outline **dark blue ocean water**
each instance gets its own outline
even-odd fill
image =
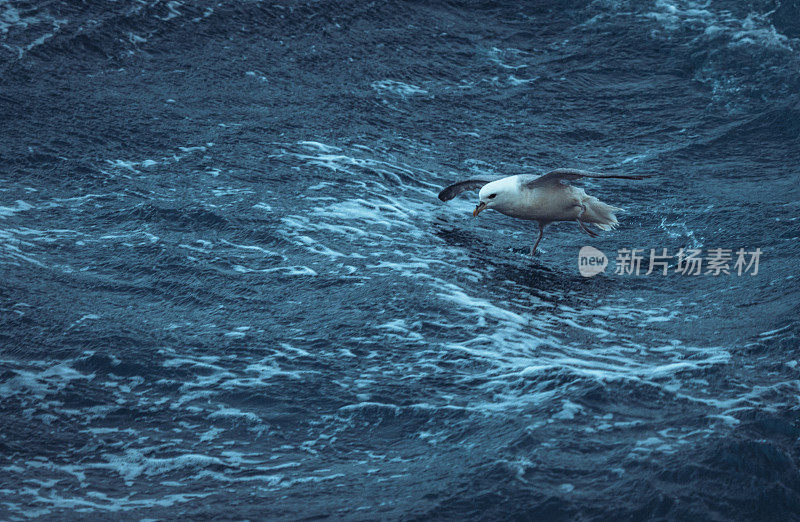
[[[788,0],[714,1],[424,2],[0,1],[0,518],[442,519],[635,520],[658,519],[800,519],[800,330],[797,274],[800,267],[800,3]],[[572,223],[550,227],[535,259],[528,256],[536,226],[488,211],[473,220],[474,193],[443,205],[436,197],[441,187],[464,178],[543,173],[555,166],[654,176],[647,181],[582,182],[588,192],[622,208],[620,229],[591,240]],[[611,270],[621,248],[762,250],[758,274],[680,275],[616,275]],[[578,273],[578,249],[591,244],[612,258],[608,273],[587,280]]]

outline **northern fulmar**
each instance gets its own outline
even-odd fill
[[[642,175],[622,175],[602,174],[574,169],[557,169],[538,177],[531,175],[514,175],[494,181],[471,179],[448,186],[439,193],[439,199],[446,202],[466,191],[479,189],[479,203],[472,213],[474,217],[486,209],[493,209],[512,217],[536,221],[539,227],[539,235],[530,254],[534,255],[543,235],[544,227],[552,222],[563,221],[575,221],[583,231],[591,237],[598,237],[597,233],[587,228],[586,223],[593,224],[601,230],[611,230],[619,226],[614,212],[622,210],[602,202],[595,197],[588,195],[583,189],[570,185],[569,181],[581,178],[610,178],[640,180],[649,177]]]

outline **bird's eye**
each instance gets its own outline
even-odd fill
[[[492,194],[487,197],[490,199],[491,199],[495,198],[497,194],[495,193],[496,194]]]

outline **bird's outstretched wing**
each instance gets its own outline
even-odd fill
[[[646,175],[624,175],[596,173],[582,170],[574,169],[564,168],[554,170],[538,177],[523,181],[523,185],[527,188],[531,188],[564,182],[584,178],[598,178],[602,179],[609,178],[622,179],[641,180],[650,177]]]
[[[471,180],[462,181],[451,185],[445,188],[439,193],[438,198],[443,201],[448,201],[456,197],[462,193],[469,190],[478,190],[488,183],[490,181],[473,179]]]

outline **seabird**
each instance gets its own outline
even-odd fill
[[[641,175],[617,175],[593,173],[581,170],[567,168],[554,170],[538,177],[531,175],[515,175],[492,181],[472,179],[456,183],[445,188],[438,195],[439,199],[446,202],[466,191],[479,189],[479,203],[472,213],[474,217],[486,209],[493,209],[512,217],[536,221],[539,227],[539,236],[530,254],[534,255],[543,235],[544,227],[552,222],[563,221],[575,221],[583,231],[592,237],[598,237],[597,233],[587,228],[586,223],[593,224],[601,230],[611,230],[619,226],[614,212],[622,210],[602,202],[595,197],[587,195],[583,189],[570,185],[569,181],[584,178],[609,178],[639,180],[649,177]]]

